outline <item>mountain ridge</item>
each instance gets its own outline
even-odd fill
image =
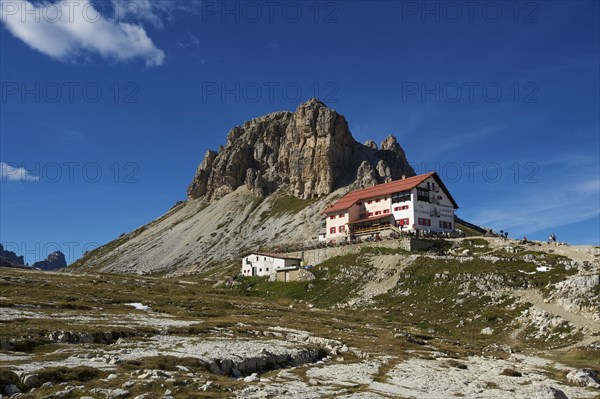
[[[370,139],[364,144],[358,143],[351,134],[345,117],[318,100],[312,99],[299,105],[295,112],[282,111],[255,118],[231,129],[224,145],[217,151],[208,150],[187,190],[188,200],[179,203],[159,218],[87,254],[68,269],[74,271],[94,270],[121,273],[190,273],[201,272],[237,258],[242,251],[316,240],[322,224],[322,211],[333,201],[352,189],[376,184],[415,174],[407,159],[404,151],[394,136],[388,136],[379,147]]]

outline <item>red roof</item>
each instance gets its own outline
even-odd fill
[[[358,201],[381,196],[389,195],[393,193],[412,189],[430,177],[434,177],[440,187],[445,191],[455,208],[459,207],[435,171],[407,178],[402,180],[398,180],[362,189],[351,191],[329,207],[322,213],[326,214],[346,210]]]

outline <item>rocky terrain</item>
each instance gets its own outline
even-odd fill
[[[192,397],[277,398],[301,397],[390,398],[600,398],[597,373],[600,368],[600,248],[526,243],[500,238],[466,238],[432,241],[431,250],[407,252],[393,241],[374,244],[364,243],[323,261],[312,270],[315,280],[289,283],[270,282],[267,278],[239,277],[230,285],[221,276],[238,274],[239,264],[226,265],[223,272],[168,278],[133,275],[52,273],[3,268],[0,275],[0,387],[8,397],[19,391],[32,398],[58,397],[69,398],[188,398]]]

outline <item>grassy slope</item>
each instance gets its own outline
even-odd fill
[[[527,274],[535,271],[536,265],[522,259],[531,252],[509,254],[501,250],[491,251],[486,240],[473,238],[461,242],[458,252],[468,248],[471,253],[500,256],[501,260],[494,262],[477,257],[462,261],[424,256],[418,257],[414,263],[403,270],[403,275],[397,286],[387,293],[375,297],[376,303],[374,307],[381,311],[384,318],[392,322],[408,325],[421,330],[433,329],[445,336],[454,339],[462,339],[467,332],[471,341],[479,341],[483,344],[506,342],[514,345],[509,334],[516,328],[510,325],[526,307],[515,304],[514,298],[509,293],[492,298],[490,290],[503,289],[537,288],[548,295],[553,284],[563,280],[576,271],[566,270],[562,262],[567,258],[551,254],[544,255],[544,262],[553,269],[544,273]],[[351,299],[373,275],[373,257],[379,254],[403,254],[402,250],[383,248],[363,248],[360,254],[345,255],[329,259],[312,270],[317,279],[313,281],[285,283],[270,282],[263,278],[241,278],[237,290],[244,296],[267,298],[283,303],[293,301],[307,301],[319,307],[331,307]],[[491,336],[479,333],[486,327],[494,328],[495,334]],[[445,273],[449,275],[447,279],[435,278]],[[439,246],[447,249],[449,244]],[[553,342],[559,346],[562,342]],[[573,342],[564,341],[565,345]]]

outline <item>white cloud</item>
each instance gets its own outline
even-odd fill
[[[112,4],[115,14],[115,19],[124,22],[148,22],[157,28],[164,28],[164,20],[173,21],[176,11],[194,14],[198,14],[201,9],[201,0],[129,0],[125,1],[121,0],[112,0]]]
[[[63,61],[95,53],[107,59],[126,61],[137,58],[143,59],[148,67],[163,65],[165,53],[156,47],[141,25],[107,19],[95,8],[89,0],[62,0],[55,3],[45,3],[35,6],[27,0],[0,0],[0,17],[10,32],[31,47],[51,57]],[[147,9],[142,13],[149,18]]]
[[[197,36],[190,32],[188,32],[188,37],[187,39],[182,41],[180,40],[177,41],[177,46],[182,48],[199,47],[200,45],[200,41]]]
[[[150,0],[139,0],[131,1],[113,0],[113,5],[115,14],[114,19],[123,22],[131,23],[137,20],[149,22],[158,28],[163,28],[163,17],[172,18],[171,9],[162,2],[157,2],[151,3]]]
[[[39,177],[31,174],[25,168],[12,166],[4,162],[0,162],[0,179],[2,183],[9,181],[19,181],[23,182],[32,181],[39,181]]]

